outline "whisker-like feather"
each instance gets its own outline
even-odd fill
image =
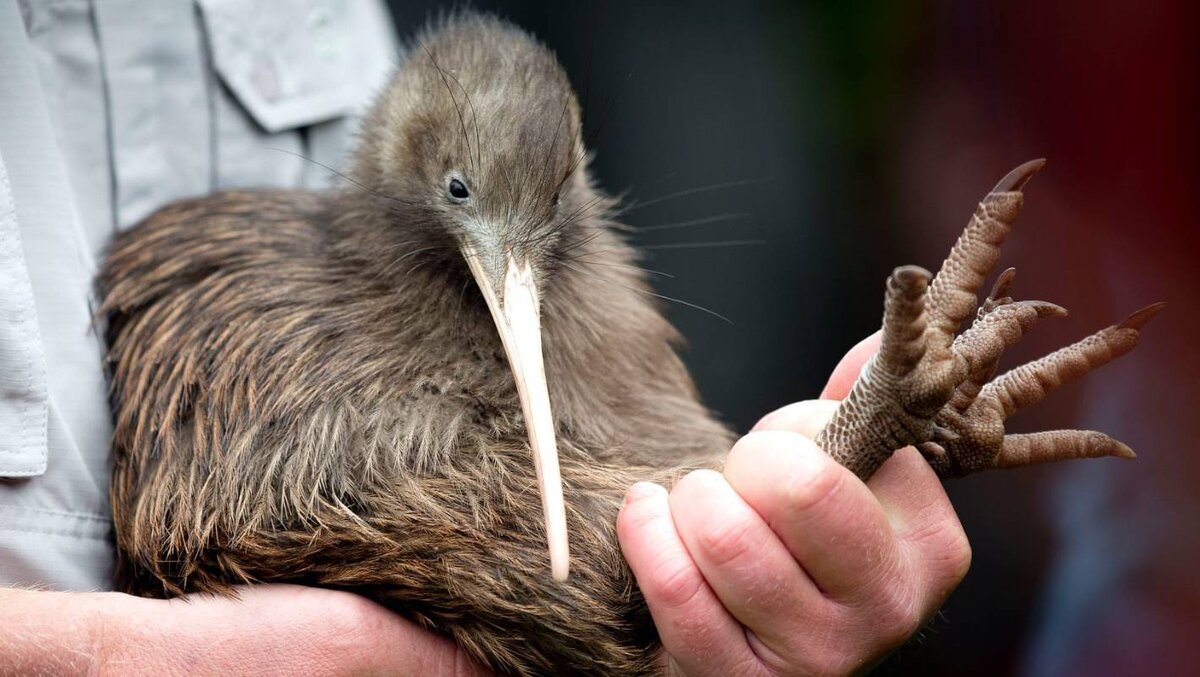
[[[767,244],[766,240],[758,239],[752,239],[748,240],[737,240],[715,241],[674,243],[651,245],[642,245],[638,248],[645,250],[695,249],[702,248],[712,248],[742,246],[757,246]]]
[[[295,151],[269,146],[263,146],[265,149],[295,156],[324,169],[356,187],[375,196],[391,201],[408,206],[416,205],[417,203],[379,192],[357,181],[352,178],[328,165],[315,160]]]
[[[615,286],[631,291],[648,295],[667,301],[677,303],[690,308],[700,311],[717,318],[733,326],[734,324],[729,318],[717,312],[703,306],[680,299],[664,295],[648,290],[629,287],[601,274],[581,269],[564,262],[563,265],[568,268],[581,274],[590,275]]]
[[[728,188],[755,185],[759,185],[773,181],[771,177],[730,181],[682,190],[652,199],[641,201],[634,200],[620,212],[627,213],[656,204],[682,197]]]
[[[476,109],[468,91],[454,74],[442,71],[444,74],[454,81],[462,91],[467,102],[471,110],[476,141],[475,148],[477,166],[482,164],[482,145],[480,139],[480,126]]]
[[[646,226],[638,226],[634,228],[638,232],[647,232],[674,229],[693,227],[710,224],[744,219],[753,217],[753,215],[748,213],[729,213],[676,222]]]
[[[424,43],[418,40],[417,43],[425,52],[431,63],[440,75],[447,92],[450,97],[458,117],[464,140],[468,149],[468,156],[470,157],[471,148],[470,139],[461,110],[450,86],[448,81],[446,72],[439,66],[434,58],[432,53]],[[472,162],[473,166],[477,167],[474,163],[473,157]]]

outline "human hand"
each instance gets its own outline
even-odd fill
[[[700,470],[687,475],[670,491],[644,482],[631,489],[617,521],[622,549],[644,595],[663,642],[669,673],[694,676],[739,674],[746,675],[843,674],[867,668],[914,633],[960,582],[971,563],[968,541],[937,476],[912,447],[900,450],[865,484],[811,442],[878,346],[878,333],[852,349],[833,372],[820,400],[796,403],[768,415],[732,448],[722,473]]]
[[[271,584],[239,588],[237,598],[202,595],[172,600],[144,599],[117,593],[63,593],[0,589],[0,607],[11,622],[0,628],[0,674],[288,675],[488,675],[450,640],[423,629],[365,598],[352,593],[293,585]]]

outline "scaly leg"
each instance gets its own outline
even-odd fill
[[[956,477],[987,468],[1015,467],[1067,458],[1134,455],[1126,445],[1095,431],[1055,431],[1025,435],[1004,435],[1004,421],[1018,410],[1038,402],[1053,388],[1074,380],[1131,350],[1137,344],[1138,332],[1164,305],[1156,304],[1140,310],[1121,323],[992,380],[1003,351],[1018,341],[1039,318],[1067,314],[1060,306],[1040,301],[1014,301],[1006,295],[1014,274],[1012,268],[1002,273],[988,299],[976,310],[978,289],[999,258],[999,250],[1019,213],[1023,200],[1022,188],[1045,162],[1037,159],[1013,170],[984,198],[935,278],[919,266],[898,267],[888,279],[880,351],[867,363],[851,391],[816,440],[832,457],[866,480],[898,448],[915,444],[941,477]],[[956,337],[959,326],[975,313],[973,326]]]

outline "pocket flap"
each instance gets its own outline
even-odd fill
[[[269,2],[247,2],[243,0],[200,0],[213,60],[221,79],[258,123],[270,133],[310,125],[344,115],[356,107],[360,93],[354,71],[349,14],[343,0],[273,0]]]

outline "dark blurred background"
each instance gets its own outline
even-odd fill
[[[1062,346],[1153,301],[1168,300],[1168,310],[1148,328],[1139,350],[1015,418],[1009,431],[1070,427],[1101,429],[1129,443],[1141,456],[1135,463],[1101,460],[978,476],[954,482],[948,488],[975,547],[973,570],[928,629],[880,668],[883,673],[960,674],[1078,674],[1185,673],[1200,669],[1200,446],[1197,442],[1200,320],[1200,225],[1195,205],[1200,112],[1200,11],[1195,3],[1051,0],[1035,3],[874,2],[770,3],[529,1],[472,3],[510,18],[539,36],[557,52],[582,98],[594,172],[607,190],[625,194],[646,266],[675,276],[654,278],[659,292],[728,316],[731,324],[681,304],[669,304],[669,315],[689,339],[688,361],[708,403],[740,431],[786,402],[815,397],[843,352],[879,327],[884,279],[894,266],[911,262],[935,269],[981,197],[1008,169],[1043,155],[1050,164],[1028,187],[1026,209],[1000,263],[1018,267],[1015,295],[1056,301],[1073,311],[1068,319],[1044,323],[1009,356],[1013,365]],[[408,36],[444,3],[393,1],[399,33]]]

